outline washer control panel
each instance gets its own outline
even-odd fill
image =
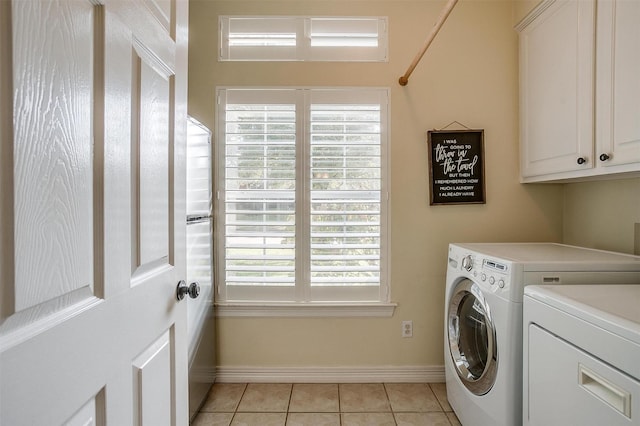
[[[491,288],[501,289],[505,289],[508,285],[509,278],[507,265],[490,259],[483,259],[480,267],[481,271],[479,277],[482,282],[488,282]]]
[[[477,278],[483,283],[488,283],[490,288],[494,291],[504,290],[508,290],[509,278],[509,268],[507,264],[496,261],[492,259],[482,258],[478,256],[478,258],[472,254],[467,254],[462,256],[460,263],[460,268]]]

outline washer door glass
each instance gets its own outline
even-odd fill
[[[448,335],[450,354],[458,375],[467,389],[477,395],[486,394],[492,387],[495,382],[497,367],[497,351],[494,325],[491,319],[490,311],[478,285],[465,278],[457,284],[451,297],[448,309]]]

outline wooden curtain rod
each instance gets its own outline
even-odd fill
[[[436,23],[425,41],[421,51],[417,54],[404,75],[399,80],[399,84],[403,86],[407,85],[409,77],[423,56],[437,34],[453,9],[458,0],[449,0],[441,12],[437,22]]]

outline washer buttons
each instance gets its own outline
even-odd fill
[[[489,276],[489,281],[490,285],[494,285],[495,284],[495,280],[493,276],[491,276],[490,278]]]
[[[481,275],[481,279],[483,282],[486,281],[487,277],[485,273],[482,273]]]
[[[500,288],[504,288],[505,284],[505,282],[501,279],[500,281],[499,279],[498,285]]]

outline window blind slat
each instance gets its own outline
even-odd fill
[[[343,104],[311,104],[310,140],[311,148],[311,207],[312,217],[310,238],[313,254],[310,261],[310,277],[312,286],[336,285],[354,285],[358,283],[379,283],[379,265],[380,217],[368,215],[371,210],[379,210],[380,190],[380,151],[379,147],[380,117],[379,106],[373,105],[366,106]],[[339,251],[339,261],[328,264],[327,258],[336,254],[336,247]],[[369,219],[364,223],[360,217],[363,213]]]
[[[295,130],[296,111],[294,105],[253,103],[255,104],[228,104],[226,110],[225,165],[225,219],[224,236],[226,244],[225,255],[225,274],[227,286],[242,285],[264,286],[269,285],[290,285],[294,283],[295,257],[293,252],[295,235],[295,201],[296,177],[294,172],[296,163]]]

